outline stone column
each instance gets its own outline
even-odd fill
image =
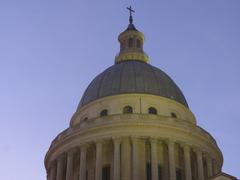
[[[52,165],[50,167],[50,172],[49,179],[52,180],[56,180],[56,173],[57,169],[56,162],[52,163]]]
[[[64,155],[63,154],[61,155],[60,156],[57,161],[57,171],[56,180],[64,180]]]
[[[184,156],[185,172],[185,180],[190,180],[192,179],[191,168],[191,164],[190,151],[190,147],[188,145],[184,145],[183,149],[184,151]]]
[[[211,177],[213,174],[212,163],[212,159],[209,157],[208,156],[206,160],[207,162],[207,173],[208,177]]]
[[[151,170],[152,180],[158,180],[158,163],[157,148],[157,140],[155,139],[150,139],[151,149]]]
[[[79,180],[86,180],[86,158],[87,148],[86,146],[82,146],[81,148],[80,146],[80,163],[79,176]]]
[[[74,154],[74,150],[73,149],[69,151],[67,155],[67,165],[66,176],[66,180],[72,180],[73,178],[73,164]]]
[[[113,165],[114,163],[113,167],[114,165],[113,169],[114,167],[113,172],[113,180],[120,180],[120,140],[119,138],[115,138],[113,139],[114,147],[114,162]]]
[[[216,175],[218,173],[218,169],[216,160],[213,160],[213,172],[214,174],[212,175]]]
[[[102,180],[102,143],[101,141],[97,141],[96,144],[96,161],[95,176],[95,180]]]
[[[131,147],[130,143],[129,138],[125,138],[122,140],[121,147],[121,180],[131,180]]]
[[[170,141],[169,140],[167,144],[168,146],[168,151],[169,167],[169,180],[176,180],[176,174],[175,161],[175,157],[174,146],[174,142]]]
[[[200,180],[204,180],[204,176],[203,163],[202,152],[198,150],[197,149],[196,155],[197,153],[197,160],[198,174],[198,179]]]
[[[139,151],[138,153],[139,149],[138,147],[139,145],[139,139],[135,138],[137,137],[133,137],[131,138],[132,142],[132,150],[133,160],[132,158],[133,168],[132,172],[133,174],[133,180],[138,180],[140,179],[139,172],[139,156],[138,158]]]

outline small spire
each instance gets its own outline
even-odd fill
[[[136,13],[135,12],[132,8],[131,6],[129,7],[127,7],[127,11],[128,9],[130,14],[129,19],[129,23],[132,24],[133,22],[132,13]]]

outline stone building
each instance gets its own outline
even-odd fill
[[[45,158],[45,164],[48,180],[195,180],[218,179],[237,179],[221,172],[223,161],[223,156],[214,138],[206,131],[202,128],[198,126],[194,115],[190,110],[183,94],[179,88],[168,75],[156,67],[149,64],[149,57],[143,52],[144,34],[137,30],[133,24],[131,14],[130,16],[130,22],[126,30],[119,35],[118,39],[120,43],[120,51],[115,60],[115,64],[105,70],[94,78],[84,93],[77,109],[70,122],[70,126],[62,132],[53,140]]]

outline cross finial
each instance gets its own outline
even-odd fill
[[[133,22],[132,13],[136,12],[132,9],[131,5],[130,7],[127,7],[127,11],[128,9],[130,14],[129,21],[131,25]]]

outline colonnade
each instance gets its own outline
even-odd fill
[[[166,176],[162,175],[160,179],[167,180],[178,180],[176,173],[176,165],[175,154],[176,142],[170,140],[164,141],[160,141],[154,138],[144,139],[136,137],[126,137],[122,138],[115,138],[111,139],[113,148],[113,156],[111,166],[112,173],[111,178],[113,180],[150,180],[147,174],[146,166],[147,160],[145,156],[146,149],[145,148],[147,142],[150,146],[150,154],[151,180],[159,180],[159,172],[158,168],[159,164],[158,158],[159,154],[157,149],[160,147],[166,146],[167,153],[167,161],[165,170],[167,174]],[[87,145],[81,145],[80,147],[71,149],[67,152],[63,153],[55,160],[51,162],[48,171],[48,180],[102,180],[103,156],[103,149],[104,141],[110,141],[108,140],[100,140]],[[183,161],[184,167],[182,167],[183,175],[182,180],[192,180],[193,177],[199,180],[204,180],[206,176],[209,177],[217,173],[219,168],[214,160],[199,149],[193,148],[186,144],[181,145],[183,152]],[[94,174],[93,179],[88,176],[87,173],[88,164],[87,157],[89,146],[94,146],[95,150]],[[79,157],[79,165],[77,177],[73,178],[74,170],[74,159]],[[193,165],[191,155],[193,151],[196,156],[196,165],[197,173],[194,174],[192,168]],[[203,158],[206,163],[206,167],[204,167]],[[79,156],[74,155],[78,151]]]

